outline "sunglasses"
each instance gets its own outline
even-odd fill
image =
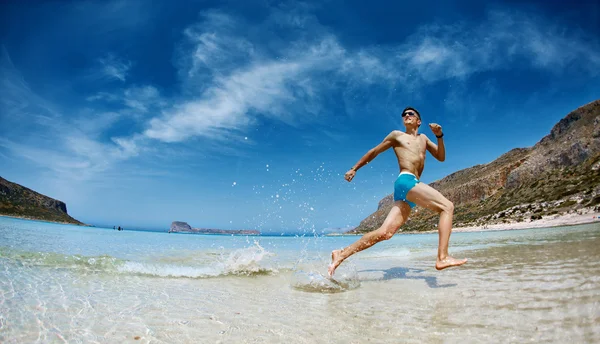
[[[407,116],[411,116],[418,117],[415,113],[411,112],[405,112],[400,116],[403,118]]]

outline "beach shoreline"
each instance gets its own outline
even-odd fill
[[[92,225],[83,223],[81,224],[74,223],[72,222],[54,221],[42,219],[33,218],[33,217],[14,215],[10,215],[0,214],[0,217],[12,218],[16,219],[43,222],[57,224],[72,225],[86,227],[95,227]]]
[[[457,227],[453,228],[453,232],[469,232],[486,231],[509,230],[543,228],[578,225],[583,224],[587,224],[596,222],[600,223],[600,212],[590,212],[582,214],[573,213],[549,215],[545,216],[541,219],[531,220],[527,220],[519,222],[516,221],[504,223],[487,224],[483,226],[471,226]]]
[[[557,214],[545,216],[541,219],[520,221],[522,222],[513,221],[502,223],[487,224],[483,226],[463,226],[453,227],[452,231],[456,233],[461,232],[479,232],[492,231],[519,230],[539,228],[546,228],[587,224],[596,222],[600,224],[600,212],[596,211],[592,211],[582,214],[577,213]],[[95,227],[92,225],[87,224],[79,225],[74,223],[50,221],[21,216],[8,215],[0,214],[0,217],[3,217],[52,223],[88,227]],[[437,233],[437,229],[433,229],[428,231],[404,231],[400,230],[395,234],[416,234]],[[324,236],[362,236],[364,233],[351,234],[347,233],[330,233]]]
[[[487,224],[483,226],[460,226],[452,228],[452,232],[458,233],[461,232],[478,232],[495,231],[518,230],[570,226],[594,223],[595,222],[600,223],[600,212],[594,211],[582,214],[574,213],[561,214],[557,214],[545,216],[541,219],[531,220],[525,220],[520,222],[512,220],[512,221],[504,223],[499,223]],[[401,234],[437,233],[437,229],[433,230],[427,231],[419,231],[401,232]]]
[[[600,212],[591,212],[589,213],[581,214],[573,213],[549,215],[537,220],[527,220],[520,222],[498,223],[486,225],[484,227],[478,226],[469,226],[452,228],[452,231],[457,232],[471,232],[490,231],[505,230],[522,229],[543,228],[569,226],[579,225],[597,222],[600,223]]]
[[[525,220],[520,222],[512,220],[510,222],[487,224],[483,226],[461,226],[453,227],[452,231],[456,233],[461,232],[479,232],[494,231],[517,230],[570,226],[593,223],[596,222],[600,224],[600,212],[596,211],[591,211],[581,214],[577,213],[557,214],[544,216],[542,219],[530,220]],[[396,234],[404,235],[409,234],[418,234],[437,233],[437,229],[425,231],[403,231],[400,229]],[[366,233],[331,233],[326,236],[361,236]]]

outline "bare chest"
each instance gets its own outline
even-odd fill
[[[397,138],[398,147],[404,150],[407,150],[414,153],[419,154],[424,154],[426,149],[426,144],[425,139],[420,136],[416,138],[408,135],[403,135]]]

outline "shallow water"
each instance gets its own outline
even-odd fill
[[[195,235],[118,231],[0,218],[0,343],[108,342],[157,343],[411,343],[600,342],[600,224],[555,228],[496,232],[454,233],[451,239],[451,254],[470,259],[464,267],[437,272],[434,268],[437,235],[398,235],[352,257],[338,268],[335,283],[324,278],[331,250],[348,245],[358,237],[254,237]]]

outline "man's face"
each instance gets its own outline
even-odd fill
[[[420,126],[421,122],[421,121],[418,114],[412,110],[406,110],[402,115],[403,120],[405,126],[414,125]]]

